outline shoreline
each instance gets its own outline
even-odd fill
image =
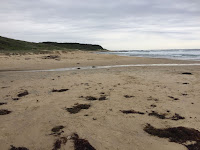
[[[12,72],[10,73],[15,72],[13,73],[21,72],[25,72],[23,73],[30,72],[57,72],[70,71],[87,70],[104,69],[116,68],[127,67],[179,67],[177,66],[182,67],[187,66],[185,67],[192,66],[200,66],[200,63],[195,63],[191,64],[138,64],[130,65],[132,64],[126,65],[120,65],[104,66],[89,66],[79,67],[63,68],[48,69],[44,70],[0,70],[0,73],[5,73]]]

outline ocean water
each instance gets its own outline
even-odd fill
[[[183,49],[185,50],[179,49],[181,50],[136,50],[122,51],[118,51],[102,52],[100,53],[109,54],[113,54],[123,56],[128,56],[141,57],[158,58],[174,59],[181,60],[191,60],[200,61],[200,49]]]

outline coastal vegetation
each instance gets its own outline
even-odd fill
[[[12,52],[16,53],[21,52],[23,53],[30,52],[36,53],[44,51],[60,50],[67,51],[81,50],[86,51],[94,51],[105,50],[99,45],[88,44],[72,43],[66,43],[48,42],[42,42],[40,43],[30,42],[18,40],[13,39],[0,36],[0,52]]]

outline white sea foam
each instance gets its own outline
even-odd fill
[[[195,60],[200,61],[200,49],[192,49],[188,50],[184,49],[185,50],[141,50],[123,51],[106,52],[102,52],[100,53],[109,54],[113,54],[123,56],[129,56],[142,57],[159,58],[175,59],[180,60]]]

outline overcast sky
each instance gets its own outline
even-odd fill
[[[104,48],[112,50],[139,49],[161,49],[184,48],[200,48],[200,0],[0,0],[0,35],[12,38],[35,42],[47,41],[68,42],[75,42],[97,44],[101,44]]]

